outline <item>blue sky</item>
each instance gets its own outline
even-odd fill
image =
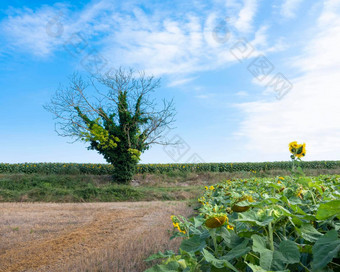
[[[340,52],[338,48],[340,41],[340,0],[313,1],[299,0],[268,1],[264,0],[162,1],[103,1],[0,1],[0,137],[1,143],[0,162],[105,162],[95,151],[88,151],[83,143],[67,143],[73,140],[56,136],[52,115],[43,109],[60,84],[67,85],[69,75],[78,70],[83,76],[92,73],[103,73],[120,66],[136,68],[162,78],[162,84],[156,94],[157,98],[174,98],[177,111],[175,129],[169,132],[166,137],[183,141],[181,146],[174,148],[155,146],[142,155],[142,163],[267,161],[289,160],[288,143],[294,140],[307,143],[307,160],[338,160],[340,151]],[[100,61],[93,65],[93,58]]]

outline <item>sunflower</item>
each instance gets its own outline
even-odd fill
[[[251,197],[253,196],[249,196],[245,195],[243,196],[236,201],[234,205],[233,205],[231,209],[235,212],[244,212],[248,210],[249,210],[250,206],[241,206],[235,205],[238,203],[242,201],[248,200],[246,201],[250,202],[254,202],[253,198]]]
[[[299,146],[297,143],[297,141],[292,141],[294,142],[289,143],[289,149],[292,154],[293,154],[297,151],[296,150]]]
[[[297,193],[297,195],[296,196],[302,199],[303,199],[303,193],[302,195],[303,192],[301,188]]]
[[[178,229],[178,231],[183,233],[185,234],[186,232],[184,224],[181,222],[180,221],[176,216],[172,215],[171,218],[171,219],[173,223],[173,227]]]
[[[306,145],[305,143],[301,144],[297,144],[297,143],[298,142],[294,141],[290,143],[289,144],[289,151],[293,154],[292,157],[293,158],[295,157],[300,158],[304,157],[306,153]]]
[[[184,234],[186,233],[186,232],[185,228],[183,224],[181,224],[177,225],[177,227],[178,231]]]
[[[296,153],[296,156],[299,158],[301,158],[305,156],[306,152],[306,145],[305,143],[301,145],[300,145]]]
[[[234,230],[234,227],[228,224],[227,227],[227,229],[232,230]]]
[[[223,225],[227,222],[228,222],[228,218],[226,214],[214,214],[212,215],[211,215],[206,219],[205,224],[208,228],[217,228]]]

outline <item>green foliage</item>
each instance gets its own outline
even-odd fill
[[[9,173],[40,174],[55,175],[53,174],[72,175],[86,174],[95,175],[113,175],[113,166],[109,164],[87,164],[65,163],[26,163],[14,164],[0,163],[0,173]]]
[[[340,249],[340,242],[339,235],[337,231],[333,229],[333,230],[328,231],[328,232],[318,239],[313,247],[313,256],[317,256],[315,257],[312,263],[312,267],[314,271],[316,271],[323,268],[335,258],[339,255]]]
[[[140,186],[132,186],[124,184],[112,184],[110,176],[79,175],[49,174],[50,175],[34,173],[32,174],[0,174],[0,202],[10,202],[25,201],[32,202],[36,201],[47,202],[92,202],[131,201],[170,200],[182,200],[195,199],[202,191],[201,186],[186,186],[185,188],[176,186],[171,187],[167,184],[159,184],[155,185],[149,184],[140,184]]]
[[[184,225],[185,233],[175,231],[174,237],[181,236],[183,240],[178,252],[162,257],[166,260],[160,265],[165,265],[169,260],[176,261],[185,259],[185,268],[178,265],[175,271],[215,272],[220,271],[257,271],[262,272],[277,271],[339,271],[340,265],[340,223],[339,219],[340,209],[340,176],[325,176],[315,177],[278,177],[273,179],[265,178],[261,179],[255,178],[240,180],[226,181],[206,188],[205,194],[198,199],[201,204],[198,215],[188,220],[182,217],[180,223]],[[208,223],[215,216],[216,223],[221,221],[223,214],[228,219],[222,224],[212,224]],[[236,211],[232,207],[236,204],[240,207],[247,207]]]
[[[101,117],[91,121],[88,116],[83,113],[79,107],[75,107],[76,111],[86,125],[88,130],[80,132],[81,139],[90,143],[89,149],[97,150],[101,154],[103,155],[107,162],[115,166],[112,171],[114,180],[120,183],[128,183],[131,181],[136,169],[136,166],[140,158],[141,153],[149,147],[144,141],[145,137],[139,133],[139,128],[149,120],[146,118],[142,117],[140,106],[137,101],[135,108],[135,112],[129,111],[128,102],[128,96],[126,91],[120,91],[118,97],[118,102],[117,109],[119,118],[116,122],[114,118],[116,115],[110,115],[104,112],[103,108],[99,108],[100,116]]]
[[[323,220],[335,215],[340,219],[340,200],[334,200],[324,203],[321,204],[318,209],[316,217],[318,219]]]
[[[188,164],[136,164],[136,173],[142,174],[147,173],[155,173],[166,174],[170,177],[178,175],[182,175],[185,177],[187,173],[194,172],[198,173],[203,172],[251,172],[256,174],[270,170],[291,170],[291,162],[287,161],[281,162],[271,162],[249,163],[210,163]],[[110,164],[105,164],[57,163],[24,163],[16,164],[0,163],[0,173],[25,173],[29,174],[33,173],[50,174],[73,174],[110,175],[114,174],[114,166]],[[301,166],[305,169],[340,169],[340,161],[302,161]],[[139,157],[140,154],[138,150],[128,149],[129,156],[132,160],[136,160],[135,156]]]
[[[180,248],[185,251],[187,252],[191,252],[195,253],[196,251],[200,251],[206,247],[206,244],[204,240],[200,239],[200,236],[198,235],[194,235],[188,239],[182,241]]]
[[[93,181],[91,177],[86,176],[52,175],[47,175],[34,174],[30,175],[7,175],[0,177],[0,201],[28,201],[59,202],[75,202],[112,201],[139,200],[144,197],[144,193],[126,185],[117,185],[109,183],[97,184]]]
[[[108,149],[115,149],[120,141],[118,137],[115,137],[111,135],[108,134],[110,133],[106,130],[99,124],[100,120],[101,119],[97,118],[92,125],[88,125],[88,131],[82,132],[80,134],[82,138],[83,141],[88,142],[96,142],[98,143],[98,147],[102,148],[103,150]]]
[[[213,163],[181,164],[141,164],[137,166],[137,173],[170,173],[175,171],[188,172],[239,172],[241,171],[257,173],[264,172],[268,170],[286,170],[290,171],[292,167],[292,161],[280,161],[278,162],[255,162],[233,163]],[[340,161],[301,161],[300,166],[304,169],[333,169],[340,168]]]

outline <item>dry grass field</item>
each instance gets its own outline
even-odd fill
[[[176,249],[180,241],[176,239],[169,242],[170,232],[172,225],[169,215],[176,214],[187,216],[193,212],[186,202],[134,202],[59,204],[55,203],[0,203],[0,272],[21,271],[104,271],[131,272],[144,271],[148,265],[143,260],[157,251],[171,248]]]

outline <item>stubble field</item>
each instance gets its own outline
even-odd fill
[[[148,265],[144,261],[149,255],[158,251],[171,248],[175,249],[179,247],[180,240],[169,241],[172,224],[170,218],[171,214],[180,214],[187,216],[192,215],[192,209],[184,202],[167,201],[167,202],[154,201],[150,202],[84,203],[73,204],[69,203],[0,203],[0,272],[21,271],[118,271],[144,271]]]

